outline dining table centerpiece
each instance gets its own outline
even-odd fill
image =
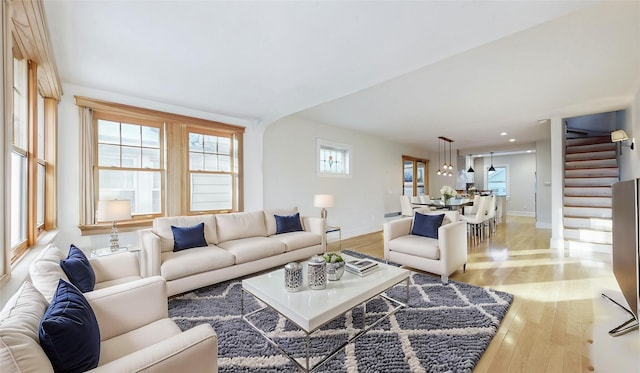
[[[450,186],[446,185],[445,185],[440,189],[440,193],[441,193],[443,198],[443,202],[446,204],[449,200],[457,195],[457,191]]]

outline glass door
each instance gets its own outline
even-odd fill
[[[402,156],[403,164],[403,195],[416,196],[425,195],[428,188],[428,160],[419,159],[414,157],[406,156]]]

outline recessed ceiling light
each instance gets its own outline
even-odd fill
[[[515,140],[516,139],[513,138],[509,139],[509,142],[515,142]]]
[[[537,123],[539,124],[543,124],[548,123],[546,122],[550,119],[540,119],[542,120],[538,120]]]
[[[505,132],[500,133],[501,136],[505,136],[508,134]]]

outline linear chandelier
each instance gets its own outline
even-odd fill
[[[455,141],[445,137],[441,136],[437,138],[439,139],[439,143],[438,141],[439,148],[438,152],[439,162],[440,165],[440,142],[444,142],[443,150],[443,154],[444,162],[442,165],[442,171],[440,167],[436,173],[438,175],[453,176],[452,170],[453,170],[452,162],[451,147],[451,143]],[[449,163],[447,163],[447,159],[446,150],[447,142],[449,145]]]

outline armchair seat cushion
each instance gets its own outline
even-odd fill
[[[272,238],[280,241],[284,243],[285,247],[285,251],[288,252],[304,248],[322,244],[322,236],[317,234],[305,231],[296,231],[298,232],[283,233],[270,236]]]
[[[131,353],[131,351],[137,351],[168,339],[173,336],[181,333],[181,329],[169,318],[158,320],[147,325],[118,336],[112,338],[101,342],[99,366],[103,365],[123,357]]]
[[[230,266],[234,264],[235,260],[234,255],[216,246],[204,246],[176,252],[171,251],[162,253],[162,264],[160,268],[160,274],[168,281],[188,276],[196,273],[200,273]]]
[[[407,235],[405,236],[399,237],[389,242],[389,250],[414,256],[419,257],[436,260],[440,259],[440,250],[437,239],[414,235]]]
[[[235,256],[235,263],[240,264],[249,262],[283,253],[285,252],[285,245],[282,241],[267,237],[247,237],[249,238],[238,239],[219,243],[219,246]]]

